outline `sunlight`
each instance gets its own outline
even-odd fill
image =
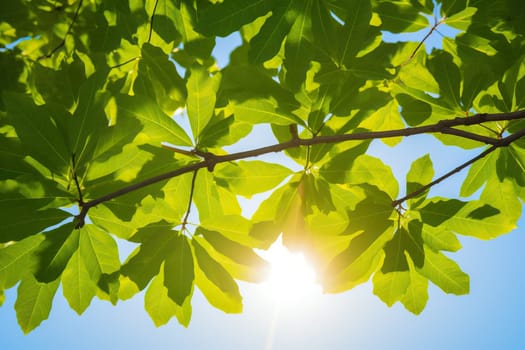
[[[301,253],[290,252],[287,248],[283,246],[281,237],[268,250],[260,252],[261,256],[271,263],[271,269],[268,278],[264,284],[267,289],[267,291],[274,300],[288,304],[304,304],[311,301],[322,294],[322,288],[316,281],[316,275],[314,270],[305,258]]]

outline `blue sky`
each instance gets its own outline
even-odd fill
[[[525,349],[525,231],[525,221],[522,217],[517,230],[488,242],[460,236],[463,249],[450,255],[471,276],[471,293],[460,297],[446,294],[431,284],[429,304],[420,316],[414,316],[397,303],[390,309],[372,294],[372,285],[368,283],[342,294],[312,297],[307,303],[292,303],[280,305],[259,286],[241,283],[244,300],[244,312],[239,315],[227,315],[209,305],[199,291],[194,295],[192,322],[187,330],[173,320],[165,326],[156,329],[143,307],[143,293],[114,307],[106,302],[94,300],[90,308],[80,318],[70,309],[59,290],[49,320],[25,337],[17,324],[13,307],[16,297],[16,289],[6,291],[6,302],[0,309],[0,339],[3,349],[166,349],[170,348],[187,349],[393,349]],[[391,165],[398,179],[403,179],[412,161],[430,151],[438,175],[442,174],[468,159],[475,153],[458,149],[446,150],[435,140],[423,137],[405,139],[397,148],[390,148],[376,141],[369,151]],[[466,171],[431,189],[433,195],[456,195]],[[217,52],[219,63],[227,61],[226,48]],[[264,138],[248,140],[247,145],[273,142]],[[434,34],[435,46],[440,36]],[[222,41],[218,44],[227,47],[228,42]]]

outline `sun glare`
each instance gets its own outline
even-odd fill
[[[314,270],[305,258],[301,253],[290,252],[287,248],[283,246],[281,237],[266,251],[260,253],[271,265],[271,269],[265,284],[271,297],[279,301],[286,301],[286,303],[304,303],[317,296],[321,295],[322,291],[321,287],[316,281],[316,275]]]

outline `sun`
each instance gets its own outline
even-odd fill
[[[277,301],[289,304],[300,304],[308,302],[322,294],[322,289],[316,280],[316,275],[315,271],[306,259],[302,253],[290,252],[282,243],[281,237],[266,251],[261,251],[261,256],[267,260],[271,266],[267,280],[263,283],[271,297]]]

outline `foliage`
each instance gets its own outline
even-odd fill
[[[525,5],[522,0],[470,1],[384,0],[36,0],[2,1],[0,16],[0,95],[0,301],[4,290],[19,286],[15,307],[21,328],[28,333],[48,317],[59,284],[71,308],[81,315],[95,296],[114,304],[145,289],[145,308],[157,326],[175,317],[186,327],[191,319],[191,299],[196,286],[212,305],[226,312],[240,312],[243,304],[236,280],[262,281],[267,264],[253,249],[267,249],[282,232],[284,245],[304,252],[314,264],[325,292],[341,292],[372,279],[375,294],[389,305],[399,302],[416,315],[425,308],[429,281],[447,293],[464,294],[469,292],[469,277],[449,256],[460,248],[458,234],[490,239],[515,229],[525,194]],[[479,155],[445,174],[435,174],[430,156],[415,159],[405,179],[396,179],[388,165],[367,153],[371,140],[380,139],[393,148],[403,136],[429,134],[443,142],[444,153],[450,147],[479,150]],[[229,154],[230,147],[251,136],[254,125],[270,126],[277,141],[274,145]],[[457,198],[429,197],[429,188],[465,168],[469,170]],[[242,38],[225,67],[219,67],[213,57],[216,39],[234,33]],[[425,40],[446,24],[460,31],[455,38],[443,37],[443,48],[425,52]],[[243,217],[238,196],[248,197],[271,190],[252,217]],[[406,33],[425,30],[418,42],[383,42],[385,32]],[[279,151],[298,165],[294,170],[256,157]],[[136,249],[121,261],[117,242],[123,240],[136,244]],[[433,13],[443,18],[431,23]]]

